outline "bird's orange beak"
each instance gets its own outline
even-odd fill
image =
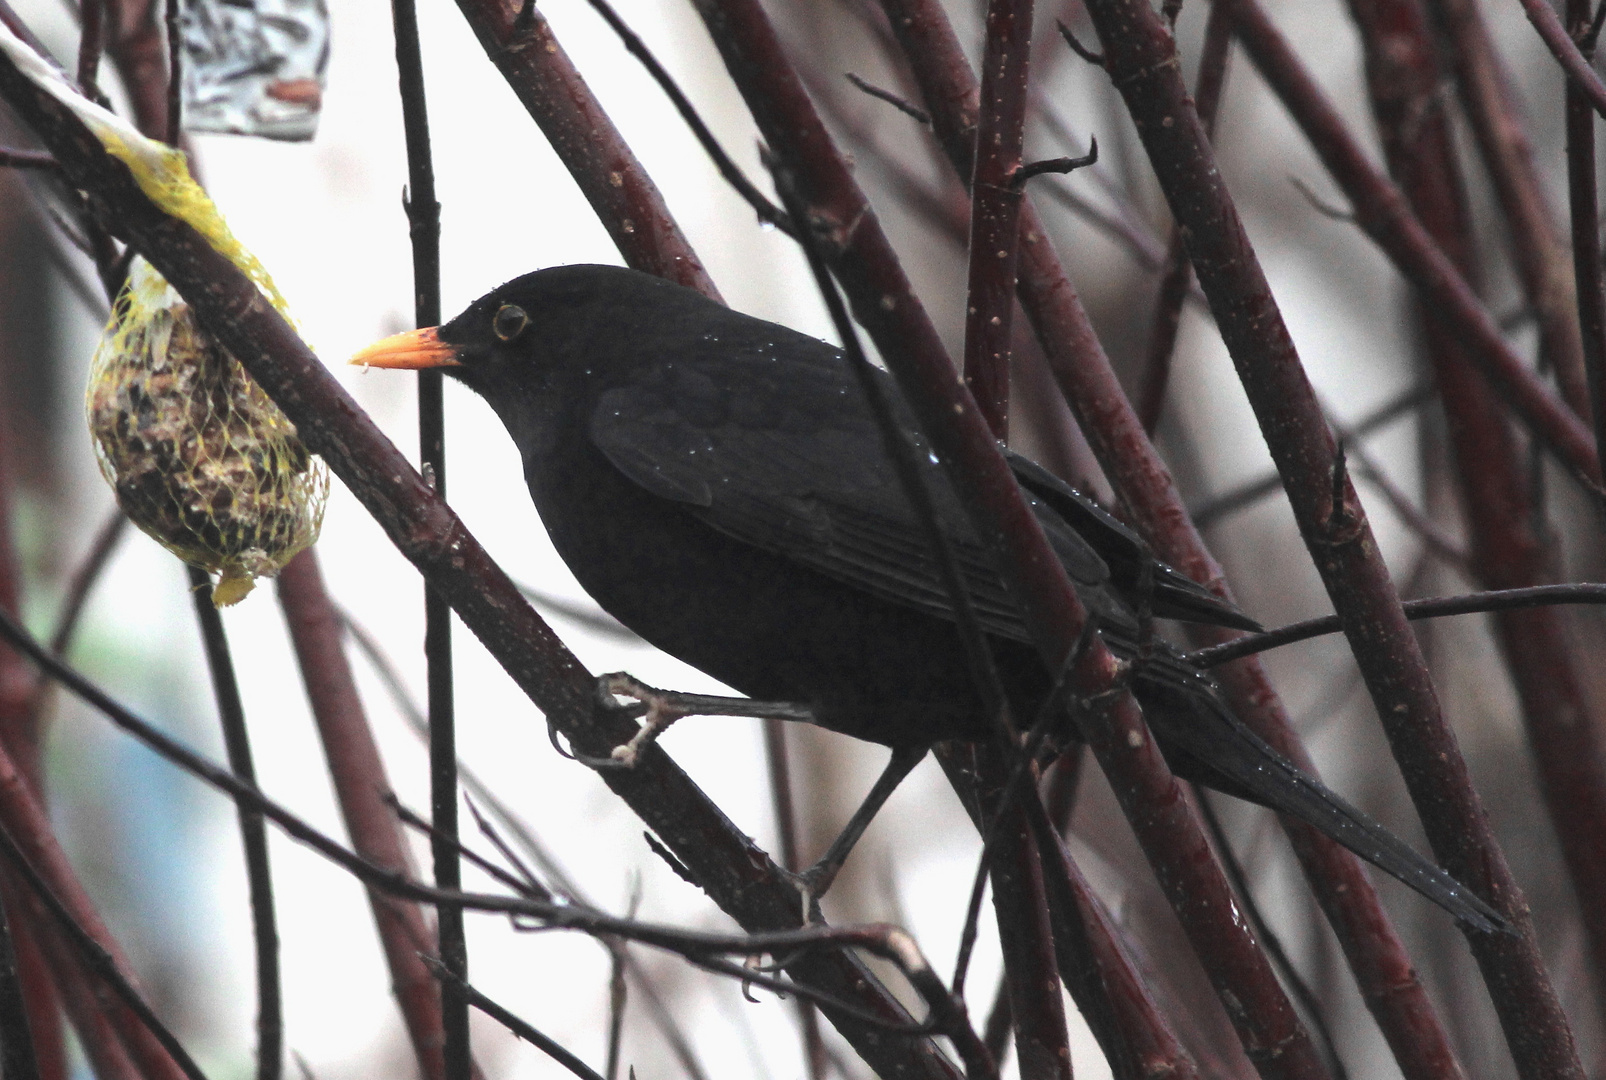
[[[437,326],[396,334],[369,345],[351,357],[349,363],[354,365],[394,369],[427,369],[461,365],[455,348],[439,339]]]

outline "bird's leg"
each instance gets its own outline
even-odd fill
[[[930,749],[928,745],[893,748],[889,762],[862,803],[819,861],[797,876],[797,883],[803,892],[804,922],[812,922],[817,920],[818,901],[830,887],[851,851],[887,800],[906,776],[925,756]]]
[[[627,673],[619,672],[600,676],[597,685],[598,693],[606,705],[613,705],[616,697],[632,698],[646,706],[642,727],[628,742],[613,749],[609,759],[587,762],[594,765],[606,762],[618,767],[633,767],[642,750],[657,739],[669,726],[683,717],[694,715],[716,715],[772,718],[812,723],[815,719],[811,710],[793,703],[757,701],[751,699],[675,692],[658,689],[643,683]]]

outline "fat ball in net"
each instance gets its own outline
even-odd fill
[[[273,575],[317,537],[328,493],[327,469],[300,441],[291,422],[227,351],[202,329],[187,304],[149,263],[135,257],[127,286],[119,297],[92,364],[85,404],[100,467],[130,519],[181,560],[219,575],[213,594],[218,607],[236,603],[251,591],[255,578]]]

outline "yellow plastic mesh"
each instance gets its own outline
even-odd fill
[[[184,152],[135,134],[131,139],[119,131],[102,126],[95,131],[109,153],[125,163],[142,191],[164,211],[183,220],[201,233],[212,247],[231,261],[252,279],[280,312],[288,317],[288,306],[265,268],[232,233],[212,200],[189,173]]]
[[[230,354],[200,328],[188,306],[149,263],[137,257],[92,363],[85,405],[101,469],[129,518],[181,560],[220,575],[213,596],[219,607],[237,602],[251,591],[256,577],[273,575],[318,536],[328,492],[328,470],[300,441],[291,422]]]

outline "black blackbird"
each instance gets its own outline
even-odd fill
[[[441,367],[487,399],[519,447],[531,496],[558,552],[600,606],[649,642],[753,698],[800,703],[820,726],[899,749],[950,739],[983,739],[989,734],[935,561],[857,381],[836,347],[736,312],[689,290],[638,271],[578,264],[529,273],[483,296],[446,325],[387,338],[352,358],[354,363],[403,368]],[[1179,775],[1301,819],[1403,881],[1469,925],[1490,931],[1504,922],[1488,905],[1386,830],[1275,752],[1231,714],[1211,682],[1160,641],[1134,669],[1132,687],[1169,764]],[[1257,624],[1169,566],[1155,562],[1128,528],[1033,462],[1010,454],[1016,477],[1108,646],[1122,657],[1135,657],[1140,630],[1138,589],[1145,589],[1153,615],[1253,629]],[[1032,718],[1051,685],[1018,612],[888,377],[908,437],[927,461],[939,523],[951,541],[1017,718]]]

